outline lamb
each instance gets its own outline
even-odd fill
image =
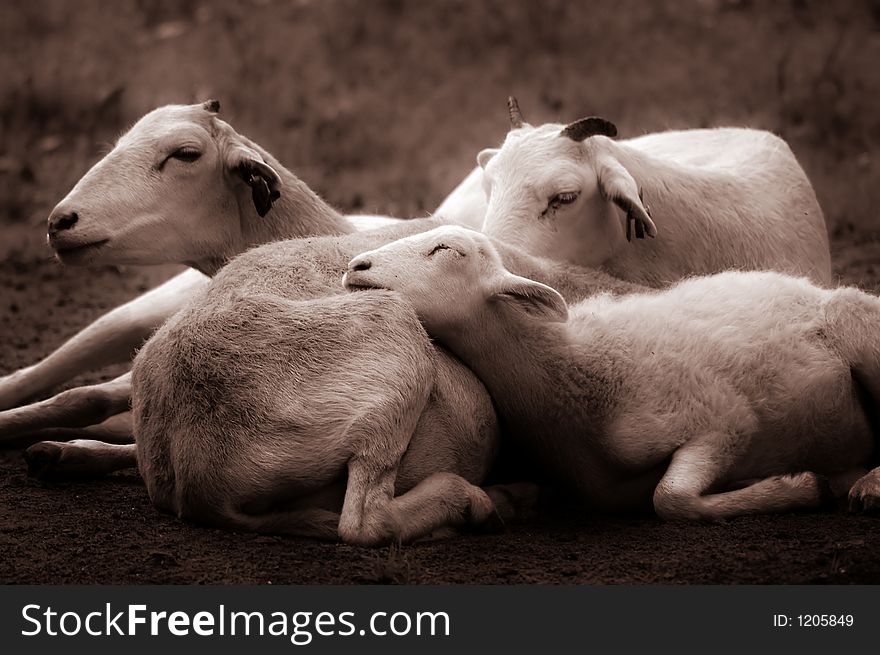
[[[817,284],[828,285],[832,279],[828,239],[823,215],[810,182],[785,141],[768,132],[754,129],[726,128],[669,131],[616,141],[617,127],[597,116],[578,120],[568,125],[548,124],[533,127],[524,121],[514,98],[510,98],[511,129],[500,149],[485,149],[477,155],[488,200],[482,232],[541,255],[592,267],[600,266],[616,276],[656,287],[664,286],[690,274],[709,274],[729,269],[770,270],[808,277]],[[636,237],[656,237],[629,243],[634,228]]]
[[[186,519],[225,528],[335,538],[370,545],[419,537],[441,528],[484,522],[496,512],[506,521],[534,499],[535,488],[525,483],[478,489],[493,460],[498,440],[497,420],[487,392],[469,370],[442,349],[434,349],[411,308],[398,295],[380,291],[350,297],[339,283],[348,261],[359,252],[441,224],[440,219],[422,219],[383,229],[337,237],[322,237],[275,242],[246,252],[221,269],[205,293],[161,327],[136,357],[132,373],[133,411],[139,467],[154,505]],[[510,267],[556,282],[573,297],[605,289],[626,293],[634,286],[598,273],[535,258],[499,243]]]
[[[351,261],[343,282],[349,290],[382,289],[400,292],[412,305],[428,333],[459,357],[484,382],[495,404],[504,435],[524,447],[587,506],[602,511],[626,511],[652,507],[664,519],[723,519],[746,514],[820,507],[829,489],[848,490],[852,508],[876,508],[880,492],[880,467],[865,475],[877,445],[871,427],[880,393],[880,342],[875,335],[880,319],[880,299],[853,288],[823,289],[806,280],[772,272],[730,272],[688,279],[667,290],[632,294],[616,298],[601,293],[569,308],[556,289],[507,271],[488,236],[447,225],[361,254]]]
[[[48,220],[48,241],[59,261],[66,265],[180,263],[194,267],[100,318],[40,362],[0,378],[0,410],[14,408],[85,371],[128,360],[153,330],[207,286],[209,276],[231,257],[255,245],[283,238],[350,232],[396,224],[400,219],[375,216],[341,216],[262,148],[218,118],[219,102],[213,100],[194,105],[170,105],[150,111],[120,138],[111,152],[92,167],[52,212]],[[119,441],[125,429],[121,422],[75,430],[128,408],[128,375],[111,384],[75,389],[47,401],[0,414],[0,441],[31,432],[36,438],[60,427],[69,429],[68,437],[79,435]],[[446,212],[450,221],[457,216]]]
[[[253,246],[283,238],[325,234],[342,234],[399,223],[398,219],[369,216],[342,217],[262,148],[218,118],[219,102],[211,100],[198,105],[168,105],[148,113],[121,137],[111,152],[96,164],[55,208],[48,219],[48,240],[60,262],[71,265],[184,263],[193,267],[144,295],[108,313],[37,364],[0,378],[0,409],[14,407],[85,370],[127,360],[156,328],[206,287],[209,278],[231,257]],[[86,437],[90,439],[69,447],[49,442],[30,452],[34,470],[48,474],[63,456],[74,470],[82,470],[81,448],[92,448],[95,453],[110,453],[108,464],[115,467],[117,449],[105,449],[93,440],[131,441],[130,428],[117,418],[103,425],[93,425],[128,409],[130,381],[127,374],[109,383],[73,389],[41,402],[0,413],[0,443],[22,443],[20,436]],[[58,427],[68,430],[59,436]]]

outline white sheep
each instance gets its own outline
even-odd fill
[[[342,216],[323,201],[265,150],[218,118],[219,102],[209,101],[201,104],[163,106],[146,114],[118,140],[111,152],[94,165],[54,209],[48,220],[48,240],[60,262],[73,265],[179,263],[194,267],[101,317],[41,361],[0,378],[0,410],[16,407],[85,371],[129,360],[135,351],[156,328],[208,284],[208,277],[230,257],[269,240],[323,234],[339,234],[391,225],[400,219],[374,216]],[[123,387],[118,384],[68,391],[64,396],[0,415],[0,439],[51,426],[71,427],[93,423],[101,413],[113,412],[124,398],[114,393]],[[114,435],[117,427],[107,430],[91,429],[88,436]],[[99,411],[88,412],[88,406],[96,406]]]
[[[615,142],[616,126],[595,116],[566,125],[546,124],[534,127],[524,122],[514,99],[510,99],[512,128],[500,149],[485,149],[477,155],[488,200],[482,231],[541,256],[562,259],[585,266],[601,266],[618,277],[660,287],[690,274],[707,274],[729,269],[770,270],[805,276],[825,286],[832,280],[828,239],[823,215],[810,182],[785,141],[767,131],[729,128],[668,131]],[[629,243],[633,226],[637,237],[657,237]]]
[[[255,245],[283,238],[325,234],[341,234],[400,223],[398,219],[372,216],[341,216],[283,166],[269,153],[218,118],[219,102],[211,101],[195,105],[169,105],[149,112],[120,138],[110,153],[92,167],[50,214],[47,237],[61,263],[76,265],[181,263],[194,267],[100,318],[40,362],[0,378],[0,410],[16,406],[87,370],[127,360],[153,331],[207,285],[209,276],[231,257]],[[0,413],[0,443],[28,433],[39,439],[45,429],[67,427],[66,436],[119,440],[120,423],[80,430],[127,408],[129,393],[128,373],[111,383],[75,388],[50,399]],[[116,449],[108,450],[83,442],[68,448],[50,443],[35,450],[37,468],[65,457],[72,468],[79,469],[80,448],[91,447],[95,453],[112,452],[107,465],[116,466]]]
[[[180,517],[227,528],[329,537],[339,536],[348,542],[375,544],[394,539],[409,540],[442,527],[485,521],[493,507],[507,518],[533,498],[534,488],[525,484],[479,490],[496,450],[498,434],[494,410],[485,389],[468,369],[442,349],[434,349],[412,310],[398,295],[384,292],[350,296],[339,283],[348,261],[359,252],[441,224],[438,219],[424,219],[370,232],[274,242],[246,252],[221,269],[205,293],[161,327],[138,354],[132,371],[134,420],[139,468],[155,505]],[[536,258],[499,243],[509,267],[554,282],[574,298],[609,289],[624,293],[634,287],[603,274]]]
[[[401,292],[412,304],[428,333],[462,359],[486,385],[497,409],[505,437],[524,445],[584,502],[601,511],[633,510],[651,506],[666,519],[720,519],[744,514],[818,507],[824,498],[824,475],[845,486],[855,507],[871,507],[880,499],[880,468],[853,484],[871,461],[876,442],[870,426],[880,395],[880,299],[853,288],[822,289],[805,280],[771,272],[731,272],[689,279],[665,291],[632,294],[615,299],[604,293],[568,308],[561,295],[550,287],[508,272],[487,236],[448,225],[354,257],[343,282],[350,289],[386,289]]]

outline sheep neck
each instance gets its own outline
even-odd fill
[[[608,292],[614,295],[647,291],[649,287],[617,278],[601,270],[550,260],[532,255],[500,241],[495,241],[494,244],[502,259],[505,268],[515,274],[547,284],[561,293],[568,303],[578,302],[596,294]]]
[[[601,456],[596,447],[613,404],[608,390],[614,387],[600,372],[608,369],[600,354],[572,343],[567,324],[545,322],[523,315],[521,310],[509,307],[506,302],[488,302],[477,315],[445,334],[438,333],[437,337],[469,367],[486,386],[495,404],[504,433],[558,470],[563,470],[572,484],[581,485],[583,480],[599,479],[584,472],[602,470]]]
[[[239,237],[229,244],[223,252],[190,265],[211,277],[232,258],[253,247],[276,241],[303,237],[348,234],[356,231],[352,223],[323,200],[303,182],[283,166],[270,154],[253,142],[249,142],[250,146],[256,149],[281,178],[281,195],[266,215],[261,218],[256,212],[249,192],[238,194],[235,209],[238,213]]]

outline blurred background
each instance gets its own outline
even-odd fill
[[[219,98],[224,118],[270,151],[325,198],[343,210],[409,216],[431,212],[473,165],[478,149],[500,143],[507,129],[505,97],[516,94],[529,122],[566,121],[596,113],[616,122],[624,137],[667,128],[742,125],[771,129],[789,141],[814,183],[835,239],[876,239],[880,232],[880,153],[880,1],[720,0],[511,1],[507,0],[118,0],[4,0],[0,11],[0,223],[5,226],[0,257],[45,257],[42,223],[51,208],[127,126],[155,106]]]

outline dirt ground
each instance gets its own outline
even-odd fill
[[[672,127],[736,124],[771,129],[788,139],[815,184],[828,220],[836,269],[842,281],[880,292],[880,184],[880,117],[874,109],[880,88],[880,3],[863,1],[758,3],[726,0],[664,0],[660,2],[494,2],[377,0],[368,4],[344,0],[201,2],[134,0],[126,2],[20,0],[0,6],[0,239],[0,375],[36,361],[96,316],[169,276],[175,269],[64,269],[52,260],[44,244],[44,221],[50,210],[125,126],[156,105],[219,97],[225,119],[269,149],[328,200],[344,210],[418,216],[433,208],[470,168],[478,149],[501,142],[506,126],[504,100],[514,92],[532,123],[599,113],[617,122],[623,136]],[[28,479],[20,451],[0,452],[0,583],[13,583],[879,583],[880,519],[835,512],[750,518],[709,525],[665,524],[651,518],[591,517],[563,510],[497,534],[466,535],[446,541],[375,550],[303,540],[231,533],[187,525],[154,510],[134,470],[91,482],[46,483]],[[71,385],[111,378],[121,367],[77,378]]]
[[[0,453],[0,583],[325,583],[329,584],[389,582],[438,584],[453,583],[638,583],[880,583],[880,518],[831,513],[744,518],[714,525],[675,525],[648,518],[587,517],[572,511],[557,512],[525,525],[512,526],[504,533],[469,535],[443,541],[376,550],[297,539],[224,532],[185,524],[154,509],[135,470],[88,482],[50,483],[28,479],[20,450]],[[0,346],[1,371],[11,370],[48,351],[75,328],[155,281],[158,272],[65,269],[48,260],[24,265],[11,262],[0,264],[0,324],[4,338]],[[848,269],[855,272],[880,260],[880,243],[849,244],[834,255],[850,262]],[[103,380],[121,369],[77,379],[75,383]]]

